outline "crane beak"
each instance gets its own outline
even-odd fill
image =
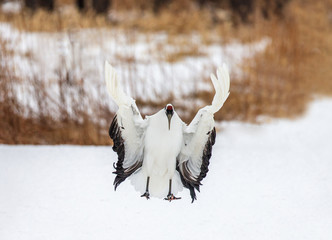
[[[171,119],[174,113],[174,110],[172,105],[171,104],[167,104],[165,108],[165,112],[168,119],[168,125],[170,131],[170,129]]]
[[[173,114],[171,113],[167,113],[168,123],[169,131],[170,129],[171,119]]]

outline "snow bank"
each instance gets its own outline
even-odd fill
[[[22,7],[22,3],[17,1],[18,2],[11,1],[7,1],[9,2],[5,2],[1,4],[0,3],[1,11],[4,13],[19,13],[21,11]]]

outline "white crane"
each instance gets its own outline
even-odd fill
[[[107,88],[112,98],[119,108],[110,126],[109,134],[114,143],[113,150],[118,154],[118,160],[114,167],[116,176],[114,182],[115,190],[128,176],[137,191],[148,200],[151,196],[163,198],[170,201],[180,198],[174,197],[183,187],[188,188],[193,202],[196,198],[195,189],[199,191],[202,179],[206,176],[211,155],[212,147],[215,141],[214,114],[220,110],[229,95],[230,80],[228,70],[225,64],[217,70],[217,77],[211,73],[211,79],[216,92],[211,105],[201,108],[188,126],[178,116],[172,104],[168,104],[158,112],[143,119],[138,109],[134,99],[124,93],[118,81],[116,71],[109,63],[105,61],[105,76]]]

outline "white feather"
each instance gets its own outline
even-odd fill
[[[230,81],[229,73],[226,64],[223,64],[223,66],[218,68],[217,73],[217,79],[215,75],[211,74],[211,79],[216,92],[212,102],[211,109],[212,113],[214,113],[218,112],[223,105],[224,103],[227,99],[229,95]]]
[[[117,79],[117,75],[115,70],[106,60],[105,65],[105,78],[108,91],[111,96],[119,108],[116,114],[117,115],[118,125],[122,127],[121,133],[124,140],[125,148],[125,158],[123,164],[124,168],[131,166],[142,158],[143,154],[144,145],[143,144],[144,138],[144,134],[147,123],[141,116],[136,105],[135,101],[124,93]]]
[[[192,175],[196,178],[198,177],[201,171],[202,159],[203,152],[207,141],[209,136],[208,134],[214,127],[214,113],[218,112],[221,108],[229,96],[230,80],[229,74],[227,66],[223,64],[223,66],[217,69],[217,77],[213,74],[211,74],[211,80],[215,89],[215,95],[213,99],[212,104],[201,109],[198,112],[192,121],[189,126],[184,129],[184,141],[179,158],[181,163],[188,161],[187,165]]]
[[[110,95],[114,101],[119,107],[123,105],[127,105],[128,106],[132,105],[135,101],[131,97],[126,95],[122,89],[121,85],[118,83],[117,74],[114,68],[106,61],[105,62],[105,79],[107,88],[110,94]]]
[[[169,180],[172,179],[172,193],[175,194],[183,188],[180,179],[179,174],[175,174],[176,164],[176,158],[180,152],[183,140],[183,126],[184,124],[175,111],[171,120],[170,130],[168,127],[168,121],[164,109],[163,109],[153,115],[148,117],[149,124],[146,129],[144,145],[144,158],[142,170],[133,176],[132,182],[138,192],[145,193],[145,184],[140,183],[142,181],[146,182],[147,177],[150,176],[150,180],[149,191],[152,196],[163,198],[167,196],[169,188]],[[140,181],[136,180],[140,179]]]
[[[229,94],[229,86],[230,84],[228,71],[225,64],[217,70],[217,77],[211,73],[211,79],[216,92],[211,105],[205,107],[199,110],[188,127],[184,124],[175,111],[171,119],[170,126],[164,109],[151,116],[143,120],[136,105],[135,100],[125,94],[117,79],[117,75],[114,69],[109,63],[105,62],[105,77],[107,88],[112,98],[118,106],[117,117],[117,122],[121,132],[121,136],[124,140],[125,154],[123,165],[126,168],[131,166],[143,159],[142,167],[130,176],[131,182],[139,192],[144,193],[145,192],[147,177],[150,177],[149,191],[151,196],[164,197],[168,194],[169,180],[172,179],[172,193],[175,194],[182,189],[182,184],[179,173],[176,170],[177,159],[180,163],[186,162],[191,175],[196,179],[200,174],[203,154],[205,146],[208,140],[210,131],[214,128],[214,120],[213,116],[223,105]]]

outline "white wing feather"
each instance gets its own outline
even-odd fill
[[[199,110],[189,126],[185,127],[184,132],[184,143],[178,158],[180,173],[182,174],[183,180],[190,190],[193,201],[196,197],[194,192],[194,188],[199,189],[200,182],[205,176],[208,170],[208,166],[211,155],[211,150],[214,143],[215,136],[214,121],[214,113],[218,112],[228,98],[229,94],[230,82],[229,73],[226,65],[225,64],[217,70],[217,77],[211,73],[211,80],[216,92],[211,105],[205,107]]]
[[[118,160],[116,170],[117,177],[115,179],[114,185],[116,187],[136,170],[140,167],[140,165],[143,160],[144,138],[144,134],[147,124],[147,120],[143,120],[134,99],[124,93],[118,81],[115,69],[107,62],[105,62],[105,78],[108,92],[119,108],[111,125],[109,133],[114,143],[113,148],[118,154]]]
[[[107,88],[109,92],[109,93],[114,101],[119,107],[122,105],[126,105],[130,106],[135,101],[131,97],[126,95],[118,82],[117,78],[117,74],[114,68],[106,61],[105,62],[105,79]]]
[[[213,74],[212,73],[210,77],[211,79],[216,92],[212,102],[211,108],[211,112],[215,113],[219,111],[222,106],[227,99],[229,95],[230,81],[229,73],[227,67],[224,63],[223,66],[218,68],[217,71],[217,77]]]
[[[198,111],[198,112],[190,124],[185,130],[186,133],[193,133],[197,132],[197,128],[202,116],[206,114],[210,117],[204,118],[206,122],[203,126],[210,126],[214,127],[214,122],[213,115],[220,110],[224,103],[227,99],[229,95],[230,83],[230,79],[228,69],[225,63],[223,66],[217,69],[217,77],[213,74],[209,75],[213,84],[215,91],[215,95],[213,99],[212,104],[204,107]]]

